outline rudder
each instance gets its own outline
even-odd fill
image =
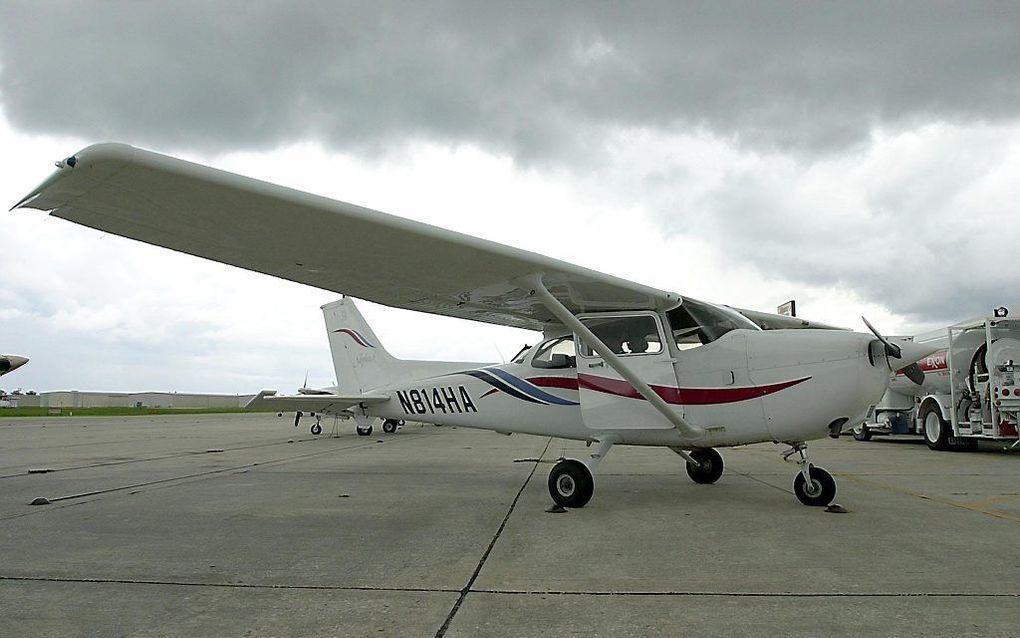
[[[346,297],[321,307],[323,313],[340,394],[362,394],[390,383],[398,361],[385,350],[357,308],[352,298]]]

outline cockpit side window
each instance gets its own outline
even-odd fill
[[[547,369],[576,368],[576,354],[574,341],[572,335],[552,339],[536,347],[536,352],[532,360],[532,367]]]
[[[685,298],[680,306],[668,312],[667,315],[677,347],[681,350],[693,348],[712,342],[734,329],[748,329],[758,331],[759,329],[754,323],[734,311],[691,299]]]
[[[633,355],[656,354],[662,352],[663,347],[657,322],[651,315],[635,315],[631,316],[615,316],[586,318],[582,320],[585,326],[590,330],[615,354],[625,356]],[[583,344],[581,350],[584,357],[599,357],[587,344]]]

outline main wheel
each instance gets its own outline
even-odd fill
[[[721,476],[723,472],[723,460],[721,456],[715,449],[709,448],[691,450],[690,455],[697,462],[697,466],[689,461],[686,464],[687,473],[694,482],[701,484],[711,484],[716,482]]]
[[[398,425],[397,421],[392,419],[385,419],[382,425],[382,428],[385,433],[390,434],[397,432]]]
[[[313,435],[317,435],[321,434],[322,430],[321,424],[317,422],[311,426],[310,430]]]
[[[794,481],[794,490],[797,497],[804,505],[813,506],[827,506],[834,500],[836,492],[836,485],[832,476],[822,468],[811,466],[809,472],[811,479],[810,485],[805,479],[803,473],[798,472]]]
[[[594,489],[594,479],[589,469],[582,462],[572,459],[564,459],[555,464],[549,475],[548,484],[549,491],[555,503],[563,507],[578,508],[585,506],[591,499]]]
[[[872,433],[870,429],[867,425],[862,423],[852,429],[852,435],[855,440],[860,441],[869,441],[872,437]]]
[[[926,443],[930,449],[941,451],[950,449],[949,438],[951,436],[950,425],[942,418],[941,409],[934,403],[930,402],[925,405],[920,414],[920,419],[923,426],[923,435]]]
[[[374,426],[370,425],[365,427],[357,426],[356,431],[359,436],[368,436],[372,434]]]

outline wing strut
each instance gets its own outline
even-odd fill
[[[703,429],[688,422],[670,408],[668,404],[641,379],[630,370],[623,361],[592,332],[544,286],[541,275],[533,275],[524,280],[530,285],[532,294],[536,295],[556,318],[580,336],[619,374],[666,419],[675,427],[684,438],[695,440],[703,437],[705,433]],[[686,453],[682,453],[685,459],[697,465],[698,462],[689,457]]]

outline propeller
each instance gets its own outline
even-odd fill
[[[885,347],[886,355],[893,358],[902,358],[902,352],[900,346],[890,342],[878,332],[870,322],[862,315],[862,319],[864,323],[868,328]]]
[[[903,355],[901,346],[890,342],[876,330],[872,324],[862,315],[862,320],[868,328],[877,338],[883,345],[888,358],[902,359]],[[900,369],[908,379],[918,385],[922,385],[925,378],[925,374],[920,368],[917,361]]]

